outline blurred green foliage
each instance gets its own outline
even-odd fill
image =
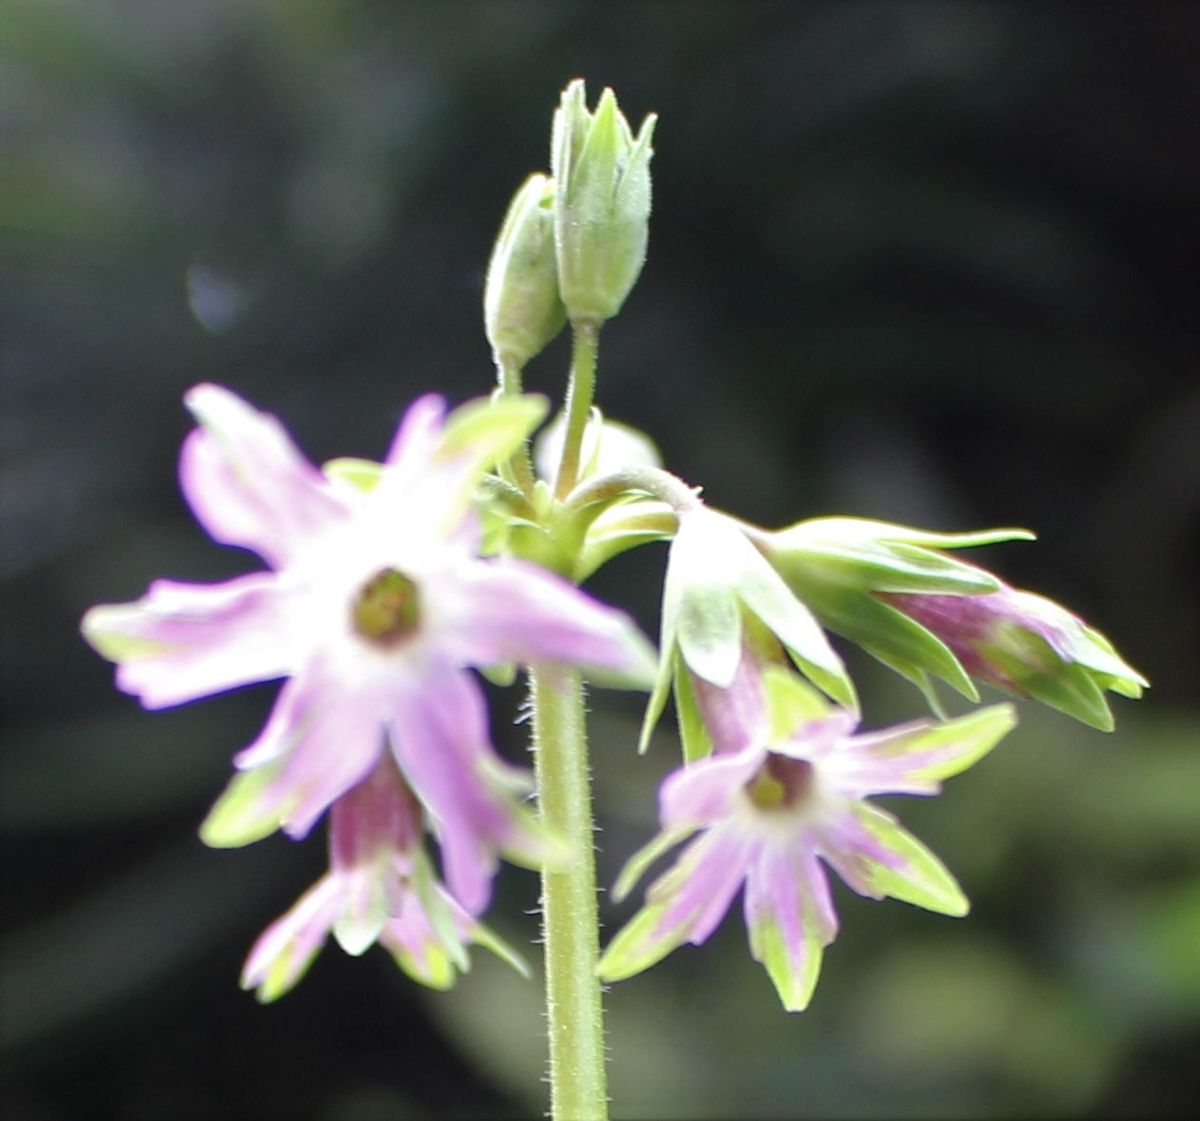
[[[637,3],[327,0],[6,0],[0,7],[0,337],[4,615],[0,813],[5,931],[0,939],[1,1106],[11,1119],[539,1117],[543,1047],[538,990],[487,959],[448,996],[417,991],[378,953],[356,962],[328,951],[294,996],[265,1010],[235,988],[245,949],[322,867],[321,841],[207,852],[193,831],[272,700],[269,686],[154,715],[140,714],[74,630],[88,604],[136,597],[154,575],[217,580],[253,564],[206,541],[185,510],[173,477],[187,385],[218,379],[284,418],[313,457],[381,453],[405,401],[432,387],[457,400],[485,392],[492,378],[480,320],[481,276],[509,194],[529,171],[546,167],[550,112],[570,77],[614,86],[631,116],[659,111],[650,256],[641,283],[602,341],[600,404],[659,437],[668,464],[720,505],[770,525],[835,511],[950,528],[1026,523],[1042,541],[986,551],[997,571],[1075,606],[1107,632],[1155,686],[1140,708],[1120,702],[1111,738],[1028,706],[1012,740],[935,800],[892,807],[956,870],[975,906],[965,922],[839,895],[844,927],[808,1013],[782,1014],[734,916],[706,947],[685,950],[610,995],[616,1117],[1180,1116],[1191,1110],[1200,1024],[1200,726],[1196,708],[1200,481],[1197,310],[1197,7],[1189,4],[1007,4],[965,0]],[[646,760],[635,757],[636,700],[596,693],[595,766],[605,882],[654,828],[654,786],[678,750],[664,727]],[[653,627],[661,550],[621,557],[592,584]],[[916,692],[855,660],[870,725],[919,713]],[[505,871],[493,921],[515,943],[535,937],[533,877]],[[514,760],[524,755],[514,696],[496,693],[498,734]],[[557,347],[529,370],[531,387],[559,393],[566,354]],[[637,901],[605,913],[613,930]]]

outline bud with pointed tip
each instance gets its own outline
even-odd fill
[[[556,194],[555,235],[560,293],[571,320],[600,322],[616,315],[636,281],[645,260],[651,197],[649,165],[652,154],[650,144],[656,117],[648,115],[635,138],[610,89],[605,89],[593,114],[587,110],[585,84],[580,78],[568,84],[554,117],[551,154]]]

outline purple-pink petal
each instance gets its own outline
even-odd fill
[[[106,638],[114,642],[128,641],[133,649],[118,659],[117,684],[121,689],[138,697],[146,708],[164,708],[245,684],[278,678],[292,671],[295,654],[288,623],[289,600],[270,573],[258,573],[210,586],[159,580],[151,584],[145,596],[134,604],[94,608],[84,620],[84,631],[102,649]]]
[[[502,788],[507,779],[515,787],[519,773],[498,758],[489,740],[485,705],[480,688],[467,672],[445,666],[430,673],[425,681],[394,698],[390,723],[390,740],[402,772],[429,812],[442,847],[446,878],[453,894],[471,914],[481,913],[489,900],[497,849],[519,851],[534,859],[538,856],[538,839],[524,834],[515,817],[514,794]]]
[[[377,763],[364,779],[334,802],[330,809],[329,833],[330,863],[335,870],[344,871],[373,863],[382,852],[408,853],[420,844],[422,833],[421,808],[403,780],[390,753],[382,752]]]
[[[832,806],[819,826],[814,826],[815,846],[820,855],[852,890],[865,897],[880,899],[883,895],[871,882],[872,868],[879,866],[896,868],[903,864],[903,859],[886,847],[863,826],[854,811],[855,802],[848,801],[834,810]]]
[[[854,714],[843,709],[838,709],[826,716],[805,722],[795,729],[791,737],[771,743],[771,752],[791,758],[814,761],[828,758],[844,749],[858,721]]]
[[[265,813],[277,808],[284,831],[293,838],[304,837],[327,806],[364,778],[378,759],[383,745],[383,726],[378,707],[369,696],[358,696],[319,660],[314,660],[285,683],[268,720],[257,740],[235,757],[235,765],[244,770],[278,763],[278,773],[264,793]]]
[[[334,876],[326,875],[297,901],[293,908],[265,930],[253,946],[243,968],[241,986],[246,989],[259,987],[267,978],[275,962],[284,954],[289,956],[288,983],[281,987],[286,989],[311,958],[323,945],[341,906],[341,886]]]
[[[455,574],[455,594],[446,596],[447,649],[465,665],[487,665],[514,661],[522,664],[561,663],[624,671],[639,667],[636,630],[626,614],[603,605],[564,580],[532,564],[504,557],[465,565]]]
[[[669,933],[698,945],[707,939],[726,913],[734,896],[742,883],[758,842],[740,830],[722,824],[708,830],[689,845],[674,866],[655,882],[647,891],[648,903],[661,899],[668,904],[657,925],[657,935],[661,937]]]
[[[746,878],[744,906],[746,929],[751,930],[751,945],[754,945],[754,933],[764,922],[773,921],[783,940],[794,971],[802,974],[808,951],[809,923],[816,923],[818,928],[815,932],[823,946],[828,946],[838,929],[826,876],[811,851],[802,847],[792,851],[776,845],[763,845]]]
[[[383,747],[383,725],[374,707],[345,692],[326,689],[315,700],[304,724],[296,728],[297,741],[291,749],[277,781],[279,789],[285,792],[291,806],[283,825],[284,831],[295,840],[304,837],[324,811],[340,796],[360,782],[377,760]]]
[[[426,472],[439,444],[446,411],[446,401],[438,395],[426,394],[411,403],[401,420],[384,461],[395,470],[397,478],[408,479]]]
[[[929,729],[929,721],[916,721],[880,732],[861,735],[848,740],[836,759],[837,785],[843,793],[856,797],[878,794],[930,795],[941,791],[941,781],[923,776],[924,771],[974,748],[974,742],[967,738],[916,751],[906,751],[904,746],[907,741]]]
[[[690,686],[715,751],[719,753],[737,752],[764,738],[769,731],[769,716],[763,684],[764,661],[744,634],[740,661],[732,682],[728,688],[716,687],[698,675],[688,672]]]
[[[671,830],[687,826],[701,826],[726,815],[734,800],[760,767],[767,754],[765,747],[753,745],[737,753],[716,755],[678,769],[664,781],[660,791],[660,820],[664,829]]]
[[[282,568],[306,542],[344,520],[348,512],[330,482],[301,454],[282,425],[275,417],[259,412],[227,390],[211,385],[198,385],[184,399],[203,426],[189,434],[183,446],[180,463],[180,484],[196,517],[216,541],[253,550],[275,568]]]
[[[811,848],[803,843],[790,846],[764,845],[748,872],[744,905],[747,927],[753,931],[766,917],[774,920],[783,938],[795,970],[801,973],[807,952],[806,942],[810,924],[816,924],[815,933],[822,945],[828,945],[836,936],[838,924],[830,893],[827,877]]]

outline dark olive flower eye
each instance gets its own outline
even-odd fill
[[[420,604],[417,587],[411,579],[395,569],[385,568],[374,575],[362,587],[352,609],[353,627],[358,634],[379,646],[390,647],[404,640],[415,632],[419,623]]]

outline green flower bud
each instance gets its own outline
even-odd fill
[[[650,142],[657,117],[648,115],[635,139],[611,89],[605,89],[593,115],[586,109],[584,81],[578,78],[567,86],[554,117],[551,159],[556,188],[555,237],[560,292],[570,319],[600,322],[616,314],[636,281],[645,259],[651,196],[649,164],[652,153]]]
[[[555,195],[554,182],[543,174],[531,175],[513,197],[493,250],[488,269],[484,295],[485,330],[497,364],[514,364],[519,368],[541,351],[565,325],[565,310],[559,296],[554,246],[553,214]]]

